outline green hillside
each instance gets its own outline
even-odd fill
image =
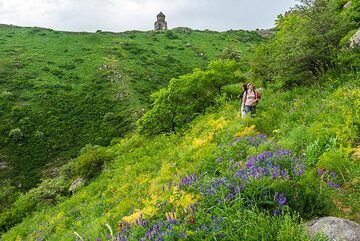
[[[0,240],[51,240],[141,241],[170,240],[321,241],[329,240],[323,233],[311,237],[306,230],[306,222],[326,216],[342,217],[360,223],[360,44],[356,44],[353,37],[360,27],[360,0],[353,0],[351,6],[344,9],[345,0],[303,0],[293,11],[277,19],[275,34],[264,42],[254,32],[232,31],[223,33],[191,31],[184,29],[161,32],[111,34],[107,33],[85,34],[57,33],[64,38],[68,36],[87,39],[89,51],[99,51],[98,54],[83,56],[84,64],[94,65],[94,72],[84,67],[84,73],[90,73],[83,85],[69,82],[70,89],[46,90],[25,86],[17,92],[11,88],[10,73],[6,79],[9,87],[3,93],[4,127],[15,121],[23,126],[14,125],[4,130],[4,149],[7,154],[42,142],[37,139],[28,142],[25,123],[29,124],[29,130],[35,130],[31,123],[41,123],[45,128],[59,130],[59,139],[51,139],[54,143],[67,144],[70,149],[49,150],[50,154],[67,160],[52,177],[43,178],[35,187],[24,193],[10,181],[3,181],[0,191]],[[239,100],[244,82],[253,82],[261,94],[255,117],[241,117]],[[102,49],[114,43],[117,37],[122,44],[107,64],[94,57],[107,52]],[[159,61],[143,63],[146,50],[161,53],[168,59],[162,63],[156,54],[151,57]],[[121,86],[127,86],[127,97],[119,100],[114,97]],[[51,142],[36,128],[36,138],[42,137],[46,145]],[[84,140],[75,147],[70,136]],[[76,67],[65,70],[62,78],[75,71]],[[5,27],[19,33],[35,29],[17,29]],[[53,31],[39,30],[47,35],[58,35]],[[96,49],[90,39],[100,39]],[[18,111],[32,118],[17,117]],[[164,48],[164,43],[173,43],[173,48]],[[191,46],[201,46],[205,46],[198,52]],[[78,137],[81,133],[88,134],[89,139]],[[141,109],[138,116],[133,117],[133,111]],[[66,102],[61,101],[68,96],[74,97]],[[63,130],[55,125],[64,122]],[[121,85],[117,81],[124,79],[128,81]],[[111,135],[110,130],[123,132]],[[50,71],[56,67],[48,63]],[[34,55],[46,50],[35,50]],[[98,98],[89,98],[89,92]],[[81,147],[78,156],[74,150]],[[179,54],[188,51],[189,56]],[[26,73],[24,65],[20,73]],[[55,112],[58,106],[63,112]],[[61,109],[65,103],[68,109]],[[22,97],[25,92],[29,99]],[[37,65],[33,60],[29,65]],[[69,156],[77,156],[69,161]],[[66,53],[72,52],[69,46]]]
[[[0,26],[0,114],[2,120],[0,126],[0,162],[9,167],[0,171],[0,179],[6,177],[11,179],[12,183],[26,190],[36,184],[42,176],[50,176],[54,168],[60,166],[77,155],[82,147],[87,144],[108,145],[113,138],[123,136],[134,128],[135,121],[148,109],[150,94],[167,85],[170,79],[189,72],[196,67],[206,66],[209,61],[220,57],[225,46],[232,46],[242,52],[243,57],[248,56],[251,50],[261,39],[255,32],[237,31],[220,32],[199,31],[183,28],[162,32],[142,32],[134,31],[122,33],[69,33],[37,28],[22,28],[11,26]]]
[[[18,208],[3,214],[2,224],[11,224],[8,214],[14,217],[29,205],[37,205],[41,210],[28,217],[20,224],[2,236],[4,240],[81,240],[75,232],[85,240],[106,239],[110,235],[116,238],[118,234],[128,237],[126,240],[138,240],[157,224],[171,241],[185,235],[192,240],[211,240],[215,238],[227,240],[274,240],[308,240],[299,218],[308,219],[325,215],[334,215],[359,221],[359,207],[360,190],[356,187],[360,173],[358,162],[350,159],[350,154],[354,152],[352,138],[358,135],[359,112],[351,106],[359,105],[359,76],[336,90],[330,87],[313,89],[299,88],[290,92],[264,92],[258,117],[252,120],[244,120],[239,117],[237,100],[221,105],[212,113],[200,117],[191,123],[191,128],[183,134],[171,135],[160,135],[155,138],[146,138],[137,134],[125,139],[114,141],[110,147],[86,147],[74,163],[64,169],[60,178],[50,180],[17,201]],[[248,181],[240,193],[233,191],[242,184],[234,176],[246,167],[252,156],[260,156],[266,153],[285,153],[290,152],[271,161],[281,161],[282,171],[288,171],[288,176],[273,179],[272,175]],[[69,180],[73,180],[71,173],[77,162],[83,163],[97,160],[106,161],[106,168],[95,180],[69,198],[62,196],[67,190]],[[283,216],[272,216],[279,205],[274,197],[275,193],[284,193],[287,199],[287,205],[280,208]],[[321,108],[310,100],[316,97],[321,99]],[[341,185],[341,189],[328,186],[329,181]],[[172,222],[173,234],[167,229],[168,222]],[[294,166],[288,166],[287,161],[297,161]],[[341,88],[351,89],[345,96]],[[276,100],[280,104],[275,110],[273,104]],[[319,177],[318,170],[323,170],[325,174]],[[298,168],[299,173],[295,174],[293,168]],[[191,209],[193,204],[195,208],[194,215]],[[336,173],[335,178],[329,173]],[[32,200],[37,197],[37,204]],[[317,111],[317,116],[311,115]],[[137,220],[138,225],[132,225]]]

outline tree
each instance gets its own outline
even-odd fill
[[[152,95],[153,103],[152,109],[147,112],[137,123],[139,128],[140,133],[155,134],[171,132],[175,132],[185,124],[194,119],[197,115],[205,113],[207,108],[214,103],[217,96],[221,94],[221,91],[224,86],[235,82],[241,79],[239,68],[239,63],[233,60],[223,60],[221,61],[215,61],[211,62],[206,70],[195,69],[192,73],[175,78],[171,80],[168,87],[160,90]]]
[[[335,0],[300,0],[301,4],[296,7],[293,12],[285,17],[280,16],[277,22],[277,27],[278,31],[275,37],[268,44],[260,46],[257,50],[252,61],[252,67],[257,77],[270,81],[274,80],[284,86],[292,86],[316,80],[322,74],[331,69],[334,70],[338,67],[338,56],[341,47],[340,42],[343,37],[354,27],[353,21],[341,14],[338,8]]]
[[[241,57],[241,52],[232,46],[230,45],[229,45],[225,47],[222,52],[221,57],[222,60],[234,60],[238,62],[240,61],[242,56]]]

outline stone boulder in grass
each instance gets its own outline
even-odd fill
[[[358,45],[360,45],[360,29],[358,29],[358,31],[354,34],[350,40],[350,47],[353,48]]]
[[[69,189],[70,192],[74,192],[78,190],[85,185],[85,179],[84,179],[80,177],[81,178],[77,178],[71,185]]]
[[[343,7],[345,9],[350,8],[352,5],[352,1],[350,1],[346,3]]]
[[[311,237],[315,237],[318,234],[323,234],[327,237],[329,241],[360,241],[360,225],[352,221],[340,218],[332,217],[324,217],[319,219],[306,223],[306,225],[308,232]]]

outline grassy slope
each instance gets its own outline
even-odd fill
[[[133,126],[134,121],[147,109],[149,94],[166,85],[171,78],[190,72],[193,68],[206,65],[208,61],[217,58],[225,45],[232,44],[247,55],[252,45],[261,39],[254,32],[232,31],[222,33],[193,31],[186,29],[180,29],[164,32],[129,32],[116,34],[110,33],[68,33],[36,28],[20,28],[9,26],[0,26],[0,99],[1,105],[0,114],[2,121],[0,125],[0,162],[6,161],[10,168],[0,172],[0,178],[9,177],[26,189],[34,185],[41,176],[40,172],[46,164],[59,165],[78,154],[79,149],[88,143],[107,145],[113,138],[125,135]],[[10,138],[10,130],[20,128],[21,133]]]
[[[64,202],[36,213],[2,236],[2,240],[12,240],[19,239],[34,240],[38,238],[48,240],[74,240],[76,231],[86,240],[93,240],[98,237],[103,237],[110,232],[105,225],[109,224],[115,232],[123,216],[128,216],[127,221],[137,217],[141,209],[145,218],[166,219],[165,212],[160,210],[158,204],[166,200],[174,205],[177,213],[192,203],[196,203],[197,207],[205,206],[196,217],[201,220],[206,212],[220,213],[226,220],[228,227],[221,230],[228,240],[238,240],[240,236],[233,235],[244,235],[248,232],[249,237],[242,236],[244,240],[256,240],[260,236],[266,240],[298,240],[306,240],[295,221],[289,221],[290,225],[282,219],[265,218],[268,222],[261,223],[263,216],[250,216],[253,211],[246,209],[242,213],[243,208],[237,203],[215,206],[206,208],[206,198],[200,198],[197,191],[191,189],[179,195],[175,189],[164,191],[170,181],[178,182],[181,177],[194,173],[207,178],[215,178],[222,170],[216,159],[221,152],[219,144],[225,145],[236,136],[252,135],[256,131],[267,133],[268,137],[298,154],[306,153],[308,161],[311,153],[308,148],[316,143],[319,148],[332,138],[337,138],[336,142],[332,147],[336,153],[342,152],[348,153],[335,162],[331,156],[332,150],[324,149],[319,151],[316,166],[307,165],[307,176],[319,179],[312,172],[318,168],[332,169],[345,176],[341,182],[341,190],[328,190],[335,205],[326,213],[359,221],[359,204],[360,192],[356,185],[360,172],[358,164],[349,160],[349,156],[359,139],[359,78],[355,76],[347,76],[351,81],[334,87],[330,85],[326,87],[298,88],[292,91],[273,93],[265,90],[258,112],[258,117],[253,120],[245,121],[238,117],[238,102],[224,104],[220,109],[199,118],[192,122],[190,130],[183,135],[159,136],[150,140],[137,135],[124,139],[105,150],[115,156],[114,160],[95,181]],[[241,162],[237,152],[226,152],[227,158],[231,157]],[[255,154],[267,147],[249,148],[249,154]],[[346,172],[330,166],[341,163],[346,165]],[[203,237],[209,239],[218,233],[205,233]],[[243,228],[250,227],[246,232],[238,228],[246,222]],[[138,228],[138,232],[145,234],[146,229]],[[196,235],[190,229],[185,231],[190,235]],[[240,206],[232,211],[231,205]],[[311,100],[320,99],[320,104]],[[253,125],[257,126],[255,130],[249,127]],[[349,90],[344,94],[343,89]]]

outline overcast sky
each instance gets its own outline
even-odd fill
[[[296,3],[296,0],[0,0],[0,23],[7,24],[12,24],[22,26],[36,26],[69,31],[89,31],[104,30],[117,32],[129,30],[152,30],[157,14],[162,10],[167,17],[168,27],[171,28],[182,26],[190,27],[194,29],[209,29],[213,30],[244,29],[269,28],[273,26],[278,14],[283,13]]]

